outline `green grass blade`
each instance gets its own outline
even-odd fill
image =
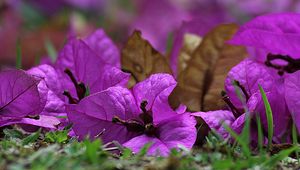
[[[98,157],[97,153],[100,148],[101,148],[102,142],[98,139],[97,139],[93,141],[89,141],[91,140],[87,139],[83,141],[84,144],[86,149],[85,152],[86,157],[91,163],[95,164],[97,163]]]
[[[21,69],[22,67],[22,53],[20,39],[17,40],[16,49],[16,67],[17,69]]]
[[[38,56],[36,56],[34,60],[34,64],[37,65],[39,65],[41,60],[42,59]]]
[[[21,131],[14,129],[4,129],[3,132],[4,133],[6,138],[19,138],[19,139],[23,138],[23,135]]]
[[[145,156],[152,145],[154,143],[150,142],[148,143],[147,143],[141,148],[139,153],[137,155],[138,157],[142,157]]]
[[[46,39],[45,43],[45,47],[47,51],[48,55],[50,58],[52,63],[54,63],[56,60],[57,56],[57,52],[52,42],[48,39]]]
[[[292,139],[294,146],[297,146],[298,144],[298,136],[297,133],[298,135],[297,130],[295,123],[293,123],[292,130]],[[299,162],[299,151],[296,151],[296,156]]]
[[[262,86],[259,85],[260,92],[264,103],[266,114],[268,126],[268,143],[267,147],[269,150],[272,144],[273,134],[273,117],[271,107],[266,95],[265,91],[263,90]]]
[[[131,158],[133,154],[132,151],[128,148],[124,148],[124,151],[123,149],[122,154],[120,158],[123,159],[127,159]]]
[[[240,135],[242,139],[247,145],[248,146],[249,146],[250,140],[250,123],[251,119],[249,115],[249,113],[245,113],[245,120],[246,118],[245,124],[242,131],[241,135]]]
[[[90,95],[90,90],[89,86],[86,86],[85,98],[86,97]]]
[[[248,145],[249,145],[250,141],[250,122],[251,120],[248,107],[247,108],[247,103],[245,102],[247,102],[245,98],[242,94],[240,88],[237,83],[238,82],[234,80],[232,83],[234,87],[236,95],[237,95],[239,99],[242,103],[244,109],[245,115],[245,124],[243,128],[242,133],[240,135],[243,141]]]
[[[261,120],[259,115],[258,114],[257,112],[256,116],[256,120],[258,132],[258,148],[261,155],[263,152],[263,134]]]
[[[34,142],[38,139],[40,135],[41,129],[38,130],[38,131],[28,136],[22,140],[22,145],[28,145],[30,143]]]
[[[66,143],[68,139],[68,132],[67,130],[63,130],[61,131],[52,131],[45,134],[45,141],[55,143],[53,142],[60,143]]]
[[[171,51],[172,47],[173,47],[174,37],[173,33],[169,33],[167,39],[167,50],[168,52]]]
[[[278,164],[276,163],[278,162],[289,156],[289,155],[298,150],[300,149],[296,146],[294,146],[294,147],[280,151],[279,153],[274,155],[269,159],[265,162],[264,163],[263,165],[267,167],[273,167]]]
[[[293,144],[298,144],[298,138],[297,140],[298,135],[297,134],[297,130],[295,124],[296,123],[293,123],[292,130],[292,138]]]
[[[234,160],[230,159],[224,159],[226,160],[221,160],[213,162],[212,164],[212,168],[215,169],[232,169],[233,166],[234,168],[235,164]]]
[[[251,152],[248,144],[247,141],[244,141],[243,138],[242,138],[230,128],[227,124],[223,124],[224,127],[236,141],[241,145],[242,149],[243,152],[246,157],[249,158],[251,156]]]
[[[235,93],[239,99],[242,103],[246,113],[247,109],[248,110],[247,106],[245,105],[247,105],[246,102],[247,102],[244,96],[243,96],[239,86],[238,85],[236,80],[234,80],[233,79],[232,84],[234,87]]]

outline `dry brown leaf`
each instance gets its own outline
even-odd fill
[[[193,53],[192,57],[188,63],[186,69],[179,74],[178,79],[178,85],[170,97],[170,103],[175,107],[182,103],[188,106],[189,110],[194,111],[204,110],[204,101],[210,107],[218,103],[218,107],[223,104],[216,100],[222,97],[218,97],[222,88],[223,90],[223,83],[226,75],[230,68],[241,60],[245,55],[245,49],[241,47],[235,47],[225,44],[226,41],[230,39],[237,30],[238,26],[234,24],[225,24],[219,26],[215,28],[205,36],[200,44],[197,48]],[[206,93],[209,95],[205,98]],[[211,84],[213,86],[210,88]],[[213,102],[212,104],[208,102]]]
[[[154,49],[148,41],[142,38],[141,33],[140,31],[135,31],[131,36],[122,51],[122,56],[121,60],[122,64],[122,69],[131,73],[133,75],[132,76],[129,83],[129,87],[131,87],[136,83],[145,79],[151,75],[151,74],[158,73],[170,73],[171,75],[171,70],[167,61],[167,58]]]
[[[193,53],[195,50],[200,44],[202,40],[203,39],[199,36],[195,34],[188,33],[183,36],[182,48],[181,46],[180,52],[178,56],[177,73],[181,73],[186,68],[189,61],[192,57]]]
[[[245,49],[243,47],[239,46],[233,46],[226,44],[225,45],[223,49],[222,48],[221,54],[218,60],[217,61],[215,68],[213,72],[213,79],[206,94],[205,94],[203,103],[203,107],[202,107],[204,111],[221,109],[225,104],[220,94],[221,92],[224,88],[224,82],[227,75],[231,68],[238,64],[239,62],[245,58],[247,54]]]

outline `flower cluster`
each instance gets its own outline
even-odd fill
[[[263,128],[264,135],[267,136],[267,128],[268,124],[264,106],[258,85],[261,85],[265,91],[273,112],[273,120],[274,136],[271,142],[279,143],[291,141],[291,137],[290,130],[294,122],[296,126],[300,131],[299,116],[299,100],[300,76],[299,51],[300,15],[292,13],[284,13],[282,14],[271,14],[258,17],[242,26],[229,43],[237,45],[243,45],[249,48],[249,57],[231,69],[225,81],[225,93],[223,93],[223,99],[228,105],[230,109],[196,113],[193,115],[202,117],[210,128],[216,129],[222,137],[227,137],[228,133],[221,124],[225,123],[239,133],[245,125],[245,115],[244,106],[246,106],[251,117],[255,123],[255,115],[259,115],[261,119]],[[253,143],[257,142],[257,128],[254,122],[251,126],[251,134]],[[236,92],[236,88],[241,92],[244,101],[241,101]]]
[[[137,153],[147,143],[153,143],[148,154],[153,155],[157,154],[167,155],[170,149],[179,147],[192,148],[196,138],[195,119],[187,112],[184,106],[175,111],[168,105],[168,97],[177,84],[172,76],[167,74],[154,74],[146,80],[137,84],[131,89],[126,88],[130,75],[121,71],[120,66],[120,55],[118,49],[102,30],[98,30],[89,36],[83,39],[71,37],[59,54],[57,60],[54,64],[42,64],[26,71],[18,70],[4,71],[0,73],[0,79],[2,80],[0,97],[0,126],[15,124],[21,125],[25,130],[40,127],[50,130],[56,130],[70,123],[74,124],[70,135],[78,136],[80,140],[88,136],[92,139],[99,137],[105,142],[117,141]]]
[[[213,111],[189,113],[185,105],[180,105],[175,109],[169,105],[169,97],[177,85],[175,78],[171,74],[159,73],[149,75],[145,80],[138,82],[131,88],[126,87],[131,74],[121,71],[120,53],[118,49],[101,28],[89,36],[84,38],[69,37],[68,41],[60,52],[55,63],[44,61],[44,63],[28,70],[8,70],[0,72],[0,127],[17,124],[27,131],[33,131],[39,128],[47,130],[58,130],[72,123],[72,132],[68,135],[79,138],[79,140],[100,138],[105,143],[116,141],[136,153],[147,143],[152,143],[147,155],[168,155],[171,149],[183,147],[188,149],[192,148],[197,138],[196,121],[195,117],[201,117],[211,129],[215,129],[223,138],[230,138],[229,134],[224,127],[224,123],[228,125],[237,133],[241,132],[249,115],[251,119],[251,141],[255,146],[258,136],[255,116],[260,116],[265,141],[267,141],[268,123],[264,104],[260,90],[259,85],[264,89],[273,112],[274,143],[291,142],[290,129],[293,121],[299,131],[300,105],[298,98],[300,94],[300,70],[299,48],[300,18],[299,14],[284,13],[286,14],[275,14],[258,17],[242,26],[228,43],[246,46],[249,50],[249,56],[230,70],[225,81],[225,90],[222,94],[222,98],[227,105],[227,109]],[[182,34],[187,32],[198,33],[189,26],[195,26],[195,22],[188,22],[182,30]],[[175,50],[182,42],[183,34],[176,43]],[[178,55],[178,51],[174,51],[170,60],[173,60]],[[177,62],[171,62],[174,71],[177,66]],[[159,54],[155,51],[150,49],[151,53]]]

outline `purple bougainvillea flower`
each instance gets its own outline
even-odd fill
[[[229,98],[232,103],[238,110],[242,110],[243,106],[242,103],[236,93],[236,91],[233,85],[233,81],[237,82],[240,89],[240,93],[242,94],[249,109],[250,113],[259,113],[264,129],[267,130],[267,119],[265,113],[265,108],[261,96],[258,85],[261,85],[264,90],[265,91],[273,112],[274,134],[276,136],[282,136],[286,131],[289,126],[290,115],[288,112],[285,102],[283,93],[279,91],[282,85],[278,80],[278,75],[271,72],[265,65],[256,62],[250,59],[246,59],[239,64],[231,69],[225,81],[225,88]]]
[[[287,55],[295,59],[300,58],[300,48],[298,45],[300,42],[300,14],[294,13],[280,13],[278,14],[270,14],[258,17],[250,21],[242,26],[236,34],[229,42],[236,45],[242,45],[253,48],[257,51],[256,55],[259,54],[258,56],[253,56],[259,61],[265,62],[268,53],[274,54]]]
[[[225,125],[226,125],[234,131],[239,134],[242,133],[244,127],[246,122],[246,114],[243,114],[236,118],[234,114],[230,111],[226,110],[215,110],[217,111],[201,112],[192,113],[193,116],[200,117],[206,122],[210,129],[215,130],[219,135],[225,139],[229,139],[232,140],[232,139],[229,132],[225,129]],[[257,126],[252,126],[256,124],[251,123],[250,126],[250,142],[251,146],[257,146],[258,132]],[[263,142],[265,143],[267,142],[267,138],[265,135],[263,138]]]
[[[59,123],[58,119],[52,117],[39,115],[44,108],[46,100],[39,92],[38,86],[41,80],[37,77],[34,77],[24,71],[18,70],[8,70],[0,73],[0,81],[2,82],[0,85],[0,127],[15,124],[28,125],[25,127],[31,126],[35,126],[47,128],[52,129]]]
[[[114,52],[117,48],[109,46],[110,42],[106,39],[107,40],[103,39],[103,44],[108,48],[104,48],[99,44],[93,45],[92,50],[83,40],[77,39],[70,39],[70,41],[66,44],[64,48],[60,53],[55,65],[57,71],[64,90],[68,90],[64,93],[69,99],[70,103],[76,103],[84,97],[85,97],[87,90],[91,94],[107,89],[109,87],[117,85],[125,86],[129,78],[129,74],[123,72],[118,68],[112,66],[112,61],[116,62],[115,65],[119,65],[119,61],[117,61],[118,56],[118,52]],[[94,40],[90,36],[86,41],[90,44],[97,41],[96,39],[101,39],[99,35],[103,35],[101,31],[98,31],[95,36],[99,37]]]
[[[192,113],[193,116],[201,117],[206,123],[209,127],[210,129],[214,129],[215,130],[225,139],[229,137],[229,133],[226,130],[222,124],[224,123],[228,125],[229,127],[234,128],[231,126],[236,119],[231,111],[225,110],[216,110],[218,111],[200,112]]]
[[[26,116],[39,114],[42,110],[45,104],[45,100],[40,96],[37,86],[40,80],[37,79],[27,74],[23,71],[19,70],[11,70],[7,71],[0,72],[0,82],[1,80],[0,88],[0,117],[12,117],[21,118]]]
[[[81,51],[86,51],[90,53],[89,50],[93,51],[94,55],[98,56],[97,59],[98,60],[106,61],[104,62],[106,63],[116,67],[120,67],[120,54],[119,50],[112,40],[107,36],[103,29],[97,29],[96,31],[84,38],[80,39],[75,39],[76,35],[72,35],[69,39],[68,44],[66,44],[64,49],[62,51],[59,56],[61,61],[57,61],[57,64],[61,65],[68,65],[73,64],[74,66],[74,58],[76,58],[77,57],[70,55],[74,52],[75,54],[75,51],[71,48],[75,48],[75,44],[79,41],[84,42],[85,46]]]
[[[167,74],[155,74],[149,78],[135,85],[132,90],[121,87],[113,87],[85,98],[76,105],[71,105],[67,106],[68,117],[73,124],[73,130],[80,140],[87,136],[94,138],[100,137],[106,143],[115,140],[127,147],[131,149],[136,153],[147,143],[151,141],[152,145],[148,153],[150,155],[160,154],[161,155],[167,155],[171,148],[177,148],[181,145],[190,149],[194,144],[196,137],[195,120],[188,112],[182,113],[185,110],[183,106],[179,109],[180,113],[172,110],[168,103],[168,97],[177,84],[172,76]]]
[[[120,58],[118,50],[102,30],[97,30],[95,33],[82,40],[80,39],[71,38],[60,53],[56,62],[51,65],[43,64],[26,71],[30,74],[41,79],[41,80],[38,84],[39,95],[46,99],[46,104],[41,114],[47,116],[60,117],[61,126],[64,126],[68,124],[68,120],[61,118],[67,116],[65,109],[65,104],[70,103],[75,104],[88,95],[104,90],[110,87],[118,85],[125,87],[129,78],[129,74],[123,72],[118,68],[120,65]]]
[[[232,129],[237,133],[240,134],[244,127],[246,120],[246,113],[240,111],[240,114],[237,114],[236,110],[215,110],[217,111],[201,112],[192,113],[193,116],[200,117],[205,121],[209,128],[214,130],[225,139],[229,138],[230,136],[229,132],[224,128],[224,124],[228,125]],[[257,134],[258,130],[256,124],[256,119],[255,115],[258,114],[261,118],[262,123],[263,127],[264,137],[264,141],[267,141],[267,119],[264,112],[264,106],[263,102],[259,93],[255,93],[249,100],[246,107],[249,107],[249,111],[251,119],[250,131],[251,139],[251,144],[255,146],[257,143],[257,138],[258,140]],[[290,124],[290,119],[289,115],[282,115],[275,116],[274,121],[274,131],[273,142],[276,143],[289,142],[290,140],[288,135],[286,134]],[[278,114],[282,112],[286,114],[286,107],[282,107],[280,102],[276,103],[269,101],[272,103],[273,109],[282,109],[278,110]],[[271,93],[267,93],[268,98],[273,97]],[[284,103],[284,99],[279,100]],[[285,139],[285,135],[287,135]]]
[[[244,45],[252,48],[250,53],[257,61],[264,62],[265,65],[276,69],[281,76],[273,77],[273,82],[265,79],[266,75],[265,72],[261,72],[259,77],[263,80],[267,80],[263,84],[269,83],[271,90],[267,90],[270,96],[269,99],[273,112],[274,124],[274,131],[277,136],[283,136],[286,125],[290,125],[290,119],[292,118],[298,129],[300,129],[299,120],[299,115],[298,110],[299,104],[298,100],[299,86],[300,55],[300,49],[298,45],[300,42],[300,14],[292,13],[283,13],[281,14],[272,14],[258,17],[247,23],[240,29],[230,42],[231,43],[239,45]],[[262,118],[263,124],[266,127],[266,119]],[[285,72],[290,74],[282,76]],[[267,72],[272,73],[270,68]],[[263,108],[262,103],[260,108]]]
[[[246,94],[245,99],[250,98],[250,96],[259,90],[258,83],[262,86],[265,91],[267,91],[271,90],[274,85],[274,77],[264,65],[256,62],[250,59],[245,59],[237,65],[231,69],[225,81],[225,89],[232,102],[235,106],[239,108],[243,108],[243,104],[242,103],[236,94],[235,88],[233,84],[234,80],[238,81],[240,85],[244,88],[245,92],[243,93],[242,91],[242,94]]]
[[[215,110],[217,111],[199,112],[192,113],[193,116],[200,117],[202,118],[211,130],[215,130],[219,135],[225,139],[227,139],[231,137],[229,133],[225,128],[225,124],[235,131],[236,133],[240,134],[242,131],[245,124],[245,113],[238,115],[234,114],[232,111],[226,110]],[[251,139],[252,143],[256,143],[257,137],[253,136],[255,137]],[[251,131],[252,136],[254,131]]]
[[[245,119],[245,113],[244,108],[246,107],[253,121],[256,122],[256,117],[257,113],[260,117],[264,132],[267,132],[268,126],[265,108],[259,89],[260,84],[265,91],[273,112],[273,119],[274,135],[273,142],[277,143],[288,140],[288,138],[284,138],[290,125],[290,121],[291,117],[287,109],[283,93],[279,91],[282,85],[277,82],[277,74],[272,74],[267,67],[250,59],[246,59],[239,64],[231,69],[225,81],[226,94],[222,97],[229,107],[230,111],[218,110],[220,111],[204,112],[196,113],[195,115],[200,117],[207,123],[209,127],[215,129],[218,133],[224,137],[228,137],[228,134],[221,125],[224,122],[237,132],[240,133],[244,125]],[[252,142],[257,141],[257,129],[254,122],[251,128]],[[239,98],[236,92],[237,88],[243,99]],[[233,83],[237,84],[234,87]]]

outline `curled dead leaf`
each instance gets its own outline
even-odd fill
[[[226,41],[230,39],[237,30],[238,26],[234,24],[225,24],[216,27],[204,37],[200,44],[193,52],[190,59],[187,64],[186,69],[179,73],[178,79],[178,85],[168,99],[173,107],[177,107],[181,103],[188,106],[189,110],[193,111],[206,110],[206,104],[208,109],[217,109],[226,104],[221,101],[220,91],[224,88],[224,80],[230,68],[236,64],[244,58],[246,54],[246,50],[242,47],[227,45]]]
[[[227,75],[231,68],[238,64],[239,62],[245,58],[247,54],[245,49],[243,47],[239,46],[233,46],[226,44],[225,44],[220,56],[216,63],[215,69],[213,71],[213,78],[211,83],[208,89],[206,94],[204,94],[203,105],[203,110],[206,111],[211,110],[215,110],[223,108],[225,104],[221,96],[221,92],[224,88],[224,81]]]
[[[187,66],[189,61],[192,57],[192,55],[195,50],[200,44],[202,40],[203,39],[199,36],[195,34],[188,33],[183,36],[183,43],[178,57],[177,72],[180,73],[184,70],[185,70]]]
[[[170,73],[171,75],[171,70],[167,61],[167,58],[165,57],[152,47],[150,43],[147,40],[143,39],[140,31],[134,31],[134,32],[130,37],[128,41],[123,49],[121,54],[122,56],[121,61],[123,70],[129,72],[132,76],[129,83],[129,87],[131,87],[136,83],[145,79],[151,75],[151,74],[158,73]]]

